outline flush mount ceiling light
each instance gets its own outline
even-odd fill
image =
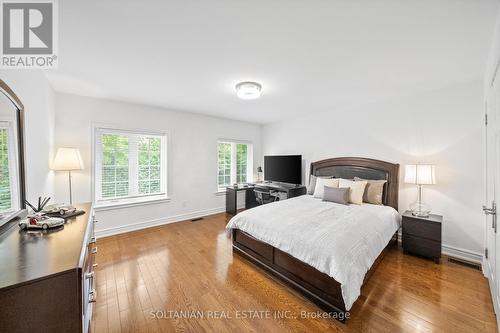
[[[260,97],[262,88],[261,84],[254,82],[247,81],[245,82],[241,82],[237,84],[236,84],[235,88],[237,93],[237,96],[242,99],[256,99]]]

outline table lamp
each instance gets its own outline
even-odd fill
[[[413,215],[420,217],[428,217],[431,211],[430,207],[422,201],[422,186],[436,184],[435,173],[435,166],[428,164],[413,164],[405,166],[405,183],[413,184],[417,184],[418,193],[418,197],[416,202],[410,205],[410,209]]]
[[[257,169],[257,175],[258,173],[257,181],[260,182],[262,181],[261,177],[263,170],[261,166],[260,165]]]
[[[68,171],[69,181],[69,194],[70,204],[72,204],[72,186],[71,171],[77,170],[81,170],[84,168],[82,159],[78,148],[58,148],[58,149],[53,162],[52,169],[58,171]]]

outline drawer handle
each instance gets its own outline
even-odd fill
[[[97,294],[95,290],[94,289],[89,292],[89,301],[87,302],[91,303],[95,303],[96,302]]]
[[[98,265],[99,264],[95,263],[91,266],[94,268],[98,267]]]
[[[97,247],[96,247],[94,248],[93,248],[91,252],[92,254],[96,254],[97,252]]]
[[[90,273],[85,273],[85,277],[86,279],[90,279],[94,277],[94,272],[88,272]]]

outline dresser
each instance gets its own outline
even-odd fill
[[[38,230],[22,230],[13,222],[3,228],[0,237],[0,333],[10,332],[88,332],[92,315],[92,306],[96,299],[94,284],[95,253],[97,252],[96,241],[94,234],[94,218],[92,206],[88,204],[74,205],[87,213],[66,220],[64,226],[46,231]]]
[[[433,259],[436,263],[440,263],[441,252],[442,222],[444,218],[440,215],[430,214],[429,217],[419,217],[412,215],[411,211],[406,211],[402,217],[402,242],[404,253],[410,253],[415,254]]]

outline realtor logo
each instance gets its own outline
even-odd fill
[[[1,68],[56,68],[57,64],[56,45],[56,21],[57,17],[56,12],[56,4],[54,0],[36,1],[25,2],[6,0],[1,1],[2,34],[1,32],[2,43]]]

